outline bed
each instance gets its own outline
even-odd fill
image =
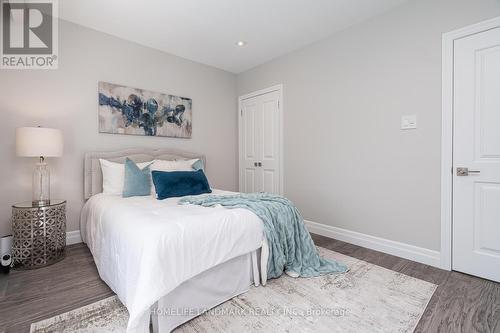
[[[169,160],[200,158],[206,167],[205,157],[198,154],[162,149],[130,149],[116,152],[92,152],[85,155],[84,175],[85,203],[81,216],[81,228],[82,238],[92,253],[100,276],[118,296],[129,311],[130,317],[127,332],[149,332],[150,323],[155,332],[167,332],[207,310],[231,298],[247,291],[252,284],[256,286],[265,281],[268,250],[263,233],[262,222],[255,214],[245,209],[209,208],[191,205],[178,205],[179,198],[171,198],[161,201],[152,196],[126,198],[102,193],[102,176],[99,159],[124,163],[126,156],[136,162],[143,162],[156,159]],[[224,194],[229,192],[214,190],[214,194]]]

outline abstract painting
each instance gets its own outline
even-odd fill
[[[99,111],[99,133],[105,133],[169,137],[182,138],[191,138],[192,132],[192,100],[188,98],[160,93],[103,82],[99,82]]]

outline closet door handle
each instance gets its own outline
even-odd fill
[[[258,162],[254,162],[254,167],[258,167]]]
[[[258,167],[262,167],[262,162],[258,162]]]

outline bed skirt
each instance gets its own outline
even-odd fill
[[[263,263],[267,263],[267,243],[262,248],[230,260],[212,268],[186,281],[161,299],[151,307],[151,319],[153,332],[158,333],[170,332],[184,323],[202,314],[206,311],[232,298],[249,290],[251,285],[260,286],[261,279],[265,286],[266,276],[266,268]]]

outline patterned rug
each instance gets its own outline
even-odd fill
[[[296,279],[285,276],[269,281],[266,287],[252,287],[249,291],[210,310],[204,314],[177,328],[175,333],[212,332],[394,332],[413,332],[437,286],[431,283],[401,274],[363,261],[318,247],[322,256],[343,261],[351,270],[345,274],[324,276],[316,278]],[[87,306],[32,324],[31,333],[67,332],[80,333],[98,333],[125,332],[128,316],[127,310],[114,296]]]

